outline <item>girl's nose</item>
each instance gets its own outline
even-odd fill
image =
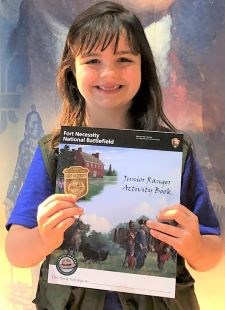
[[[115,66],[111,65],[106,65],[108,66],[104,66],[102,69],[101,74],[100,74],[102,78],[111,77],[116,77],[117,75],[117,68],[116,70]]]

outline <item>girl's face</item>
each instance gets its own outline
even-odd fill
[[[104,51],[101,51],[101,46],[89,54],[75,56],[75,67],[77,86],[80,92],[84,98],[86,103],[86,110],[89,115],[97,115],[94,113],[113,111],[120,113],[125,115],[131,104],[133,98],[138,91],[141,83],[141,58],[140,54],[136,55],[132,53],[125,36],[121,34],[116,52],[114,54],[114,47],[115,43],[113,40],[111,43]]]

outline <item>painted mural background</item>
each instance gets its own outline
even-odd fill
[[[75,16],[85,8],[96,1],[66,0],[0,0],[0,167],[0,266],[2,281],[0,281],[0,309],[34,309],[30,302],[33,298],[38,276],[38,267],[30,269],[18,269],[11,266],[4,255],[5,222],[11,211],[24,179],[39,138],[52,129],[60,108],[54,81],[57,66],[59,62],[68,28]],[[199,0],[124,0],[120,2],[135,10],[143,23],[155,57],[164,95],[164,105],[166,113],[176,127],[189,133],[193,138],[198,156],[207,181],[214,208],[219,218],[224,237],[225,225],[225,98],[224,94],[225,82],[225,1]],[[225,258],[218,267],[208,273],[200,274],[193,273],[197,280],[197,291],[202,309],[224,309],[225,299],[223,292],[225,271]]]

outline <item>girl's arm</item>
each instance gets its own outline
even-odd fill
[[[35,265],[44,259],[45,257],[62,244],[65,230],[73,224],[76,218],[83,214],[83,210],[76,205],[76,197],[72,195],[60,194],[56,194],[47,198],[44,202],[39,205],[37,216],[38,226],[34,228],[29,228],[19,225],[12,225],[7,235],[5,247],[8,258],[13,265],[19,267],[30,267]]]
[[[12,265],[19,267],[30,267],[35,265],[42,261],[50,252],[48,248],[44,243],[41,238],[38,227],[31,229],[18,225],[12,225],[7,235],[5,247],[7,256]]]
[[[156,238],[172,246],[181,256],[185,258],[189,265],[194,269],[198,271],[205,271],[212,268],[220,261],[223,252],[222,239],[216,235],[201,235],[199,227],[198,217],[188,209],[180,204],[163,209],[158,216],[158,222],[147,221],[146,225],[150,228],[151,235]],[[163,223],[164,222],[174,221],[177,223],[177,227]]]

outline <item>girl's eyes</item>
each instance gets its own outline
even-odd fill
[[[116,61],[119,63],[127,63],[132,62],[132,60],[124,57],[120,57],[122,58],[118,58]],[[91,59],[87,61],[86,60],[85,64],[97,64],[101,63],[101,60],[97,59]]]
[[[86,64],[96,64],[101,62],[97,59],[92,59],[88,61],[87,60]]]
[[[121,63],[126,62],[132,62],[132,60],[127,58],[122,58],[124,57],[120,58],[119,57],[118,62],[123,62]]]

